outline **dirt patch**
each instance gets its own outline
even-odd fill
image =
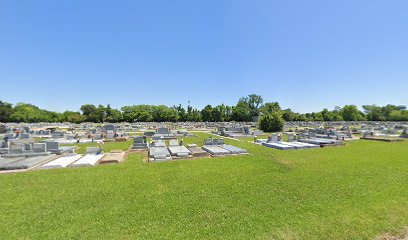
[[[406,227],[398,234],[390,234],[388,233],[374,239],[377,240],[408,240],[408,227]]]

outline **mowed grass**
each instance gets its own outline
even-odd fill
[[[131,140],[124,142],[105,142],[103,146],[103,151],[105,152],[109,152],[112,150],[120,150],[127,151],[133,143],[133,142],[132,138]],[[98,146],[96,142],[92,142],[94,143],[88,143],[70,144],[66,144],[62,146],[76,146],[78,147],[75,152],[79,154],[83,154],[86,152],[86,148],[89,147],[96,147]]]
[[[308,239],[370,239],[388,232],[398,232],[408,225],[408,142],[388,143],[369,141],[355,141],[343,147],[293,151],[279,151],[242,141],[226,140],[228,143],[248,149],[252,155],[243,156],[174,161],[158,163],[143,163],[141,154],[131,154],[126,162],[116,165],[106,165],[87,168],[34,171],[24,173],[0,175],[0,239],[20,238],[25,239],[139,239]],[[184,143],[199,143],[209,135],[197,133],[198,137],[184,138]]]

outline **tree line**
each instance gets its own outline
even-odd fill
[[[208,105],[200,110],[189,105],[185,109],[181,104],[169,107],[164,105],[140,105],[124,106],[120,109],[115,109],[110,106],[87,104],[81,106],[79,111],[66,111],[62,113],[45,110],[28,103],[18,103],[15,105],[0,100],[0,122],[69,122],[73,123],[90,122],[100,123],[103,122],[183,122],[187,121],[196,122],[221,122],[228,121],[247,122],[256,121],[257,117],[272,116],[287,121],[408,121],[408,110],[404,107],[393,105],[380,106],[372,105],[364,105],[361,112],[355,105],[347,105],[343,107],[336,107],[332,110],[324,109],[320,112],[304,113],[299,113],[295,112],[290,109],[282,109],[278,102],[264,102],[263,98],[259,95],[251,94],[246,97],[240,98],[235,106],[230,106],[222,104],[215,106]]]

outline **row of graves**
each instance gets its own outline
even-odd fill
[[[51,136],[47,140],[55,141],[62,144],[83,143],[87,143],[96,141],[113,142],[119,142],[128,141],[130,138],[130,134],[126,132],[120,132],[116,126],[112,125],[99,125],[93,128],[85,130],[76,128],[77,129],[70,128],[65,131],[52,131]]]
[[[284,126],[284,130],[286,131],[290,131],[290,130],[294,131],[302,129],[307,129],[326,128],[333,128],[337,129],[341,128],[345,126],[349,127],[354,126],[361,124],[361,122],[341,121],[294,121],[290,122],[285,122]]]
[[[251,137],[266,134],[261,130],[252,130],[250,126],[246,125],[243,125],[245,126],[234,124],[236,125],[227,125],[229,126],[222,125],[217,127],[217,131],[212,133],[217,135],[226,137],[235,138]]]
[[[298,122],[289,122],[285,124],[285,131],[294,132],[315,131],[318,137],[326,137],[323,135],[331,135],[328,137],[339,139],[348,140],[352,138],[351,135],[361,135],[360,139],[368,140],[387,141],[385,142],[401,141],[402,138],[406,138],[408,129],[408,122],[375,122],[371,121],[371,122]]]
[[[361,138],[361,139],[366,140],[370,140],[386,142],[398,142],[403,141],[404,138],[408,138],[408,128],[406,128],[399,134],[391,134],[387,131],[388,132],[372,130],[364,132],[362,137]]]
[[[163,161],[181,159],[188,159],[208,157],[230,156],[233,155],[245,154],[249,153],[245,150],[231,145],[224,144],[224,139],[214,139],[210,138],[205,140],[204,144],[201,148],[195,144],[189,144],[186,146],[183,145],[183,140],[172,139],[168,140],[168,146],[165,140],[160,138],[153,138],[149,144],[146,136],[138,136],[134,138],[134,143],[131,150],[137,151],[141,151],[145,150],[148,151],[149,161]]]
[[[196,135],[189,133],[187,129],[179,129],[171,130],[167,127],[161,126],[163,127],[159,127],[154,130],[146,131],[142,134],[146,137],[151,137],[152,139],[161,140],[165,140],[174,139],[180,137],[191,137]]]
[[[352,129],[353,134],[361,135],[360,139],[367,140],[371,140],[387,142],[393,142],[402,141],[403,139],[408,137],[408,122],[364,122],[356,128]]]
[[[343,141],[350,140],[354,140],[352,133],[349,127],[347,126],[342,126],[342,127],[338,129],[331,127],[333,126],[329,126],[325,128],[323,128],[307,129],[299,131],[298,132],[299,137],[302,138],[323,138],[334,139]]]
[[[175,123],[169,122],[160,123],[156,122],[137,122],[135,123],[130,123],[112,124],[110,125],[114,125],[118,131],[125,132],[136,132],[155,131],[159,128],[166,127],[177,131],[177,129],[185,129],[185,131],[209,131],[213,130],[212,123],[210,124],[199,122],[179,122]],[[93,129],[93,125],[87,124],[89,125],[83,126],[83,129]]]
[[[272,148],[280,150],[296,150],[316,148],[334,146],[344,146],[344,141],[329,137],[327,135],[323,135],[326,137],[318,137],[315,132],[309,132],[306,134],[304,133],[299,135],[294,133],[286,133],[288,140],[283,142],[282,138],[282,134],[278,134],[276,133],[269,136],[268,139],[256,139],[255,143],[263,146]]]
[[[0,172],[14,172],[31,170],[36,169],[49,169],[73,167],[77,167],[94,166],[99,164],[118,163],[123,162],[125,155],[125,151],[115,151],[108,153],[103,153],[102,148],[102,143],[97,147],[87,147],[85,155],[76,154],[75,152],[76,146],[60,146],[59,142],[48,141],[43,143],[27,142],[15,142],[1,141],[0,144],[1,149],[0,154]]]

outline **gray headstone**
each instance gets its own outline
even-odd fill
[[[10,145],[9,148],[9,153],[12,154],[22,154],[23,152],[23,145],[21,144],[12,144],[14,145]]]
[[[27,144],[29,143],[23,145],[23,150],[26,151],[32,151],[32,144]]]
[[[144,131],[144,136],[150,136],[150,137],[154,135],[156,133],[152,131],[146,131],[145,133]]]
[[[291,142],[296,141],[296,135],[294,134],[288,134],[288,142]]]
[[[99,147],[87,147],[86,150],[86,154],[99,154],[101,152]]]
[[[275,142],[279,141],[279,137],[278,134],[273,134],[268,138],[268,142]]]
[[[59,149],[59,143],[57,142],[46,142],[46,148],[49,150],[54,150]]]
[[[213,139],[207,139],[204,141],[204,145],[213,145]]]
[[[158,134],[169,134],[170,132],[168,128],[158,128],[157,131]]]
[[[31,136],[27,133],[21,133],[19,136],[20,139],[29,139],[30,137]]]
[[[224,143],[224,139],[220,139],[222,138],[218,139],[213,139],[213,145],[223,145]]]
[[[47,148],[45,143],[34,143],[33,146],[33,151],[36,152],[46,152]]]
[[[142,136],[138,136],[134,137],[134,143],[145,143],[145,138]]]

